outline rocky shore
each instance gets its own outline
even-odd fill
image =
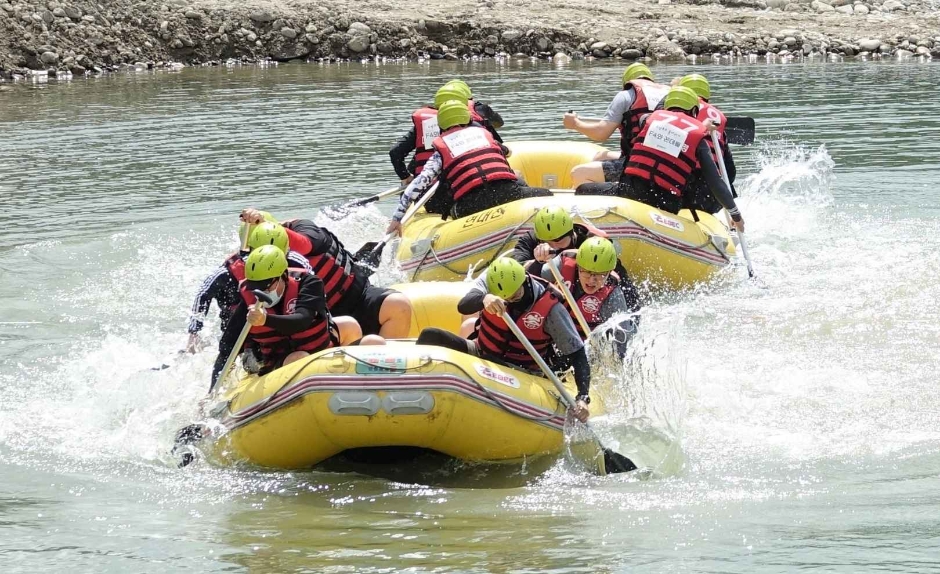
[[[311,0],[184,0],[142,1],[0,0],[0,77],[9,78],[35,73],[86,74],[131,67],[160,67],[171,63],[202,64],[230,61],[402,58],[460,59],[520,54],[542,58],[600,58],[673,60],[711,55],[838,58],[853,57],[940,58],[940,0],[628,0],[599,8],[595,0],[542,1],[522,0],[385,1]]]

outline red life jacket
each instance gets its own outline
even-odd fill
[[[435,138],[440,135],[440,131],[437,121],[437,110],[430,107],[423,107],[413,112],[411,117],[414,127],[416,135],[416,144],[414,157],[415,167],[414,175],[417,176],[423,171],[423,167],[434,152],[432,144]]]
[[[225,260],[223,264],[227,269],[236,282],[240,284],[245,278],[245,263],[241,253],[237,252],[232,254]]]
[[[336,236],[327,229],[321,228],[328,234],[332,240],[329,247],[325,253],[315,254],[307,254],[306,257],[314,273],[324,282],[324,291],[327,302],[327,307],[331,309],[337,305],[350,290],[356,279],[352,259]],[[289,220],[282,223],[285,228],[292,229],[292,223],[296,220]],[[291,249],[296,250],[295,245]]]
[[[725,131],[727,123],[726,117],[717,107],[712,105],[700,98],[699,111],[697,118],[701,123],[710,118],[714,125],[718,128],[719,142],[721,145],[725,145],[726,138]],[[706,133],[706,140],[717,166],[718,163],[718,157],[716,152],[710,135]]]
[[[607,281],[603,287],[593,294],[584,293],[574,300],[589,326],[592,330],[610,317],[601,317],[600,312],[606,299],[618,288],[619,278],[613,271],[608,277]],[[559,271],[561,276],[571,290],[575,282],[578,274],[576,259],[572,257],[565,257]],[[564,304],[582,337],[586,339],[590,334],[584,333],[580,323],[576,318],[574,312],[564,299]]]
[[[538,365],[504,322],[501,316],[491,314],[484,309],[480,314],[475,333],[482,350],[492,356],[499,357],[512,364],[531,370],[539,370]],[[529,309],[522,313],[516,320],[517,325],[529,340],[539,355],[547,359],[551,353],[552,338],[543,330],[550,311],[561,299],[554,287],[545,283],[545,290]]]
[[[706,135],[705,127],[698,120],[687,115],[658,109],[648,117],[643,128],[635,141],[624,170],[625,174],[643,179],[681,198],[684,188],[692,173],[700,167],[695,150]]]
[[[490,133],[485,128],[477,126],[456,126],[445,131],[433,143],[434,148],[441,155],[442,161],[441,177],[449,184],[454,193],[455,201],[487,182],[516,180],[516,176],[502,152],[501,148]]]
[[[471,119],[472,122],[476,122],[483,125],[485,119],[476,111],[475,105],[475,101],[471,98],[468,102],[468,109],[470,113]]]
[[[625,158],[629,154],[634,139],[640,131],[640,120],[642,116],[649,113],[657,107],[668,91],[670,87],[645,79],[637,79],[627,83],[634,88],[634,100],[630,108],[623,116],[620,127],[621,137],[621,150]]]
[[[269,363],[278,358],[282,358],[294,351],[304,351],[314,353],[330,347],[335,343],[331,332],[334,326],[331,319],[318,318],[308,329],[291,335],[284,335],[267,326],[252,326],[249,331],[249,336],[257,345],[264,362]],[[284,315],[293,313],[299,292],[300,279],[308,272],[299,270],[291,270],[287,272],[285,292],[278,303],[268,310],[269,314]],[[256,298],[248,289],[244,281],[238,289],[242,298],[249,306],[256,302]]]

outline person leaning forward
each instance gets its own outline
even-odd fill
[[[522,263],[528,273],[545,277],[545,272],[551,272],[542,265],[551,259],[554,253],[565,250],[578,249],[592,236],[584,226],[574,223],[566,210],[558,205],[543,207],[534,217],[534,229],[521,238],[508,256]],[[618,258],[614,269],[629,312],[634,313],[639,312],[641,305],[638,290]]]
[[[627,315],[613,328],[609,329],[603,334],[614,341],[614,348],[621,359],[625,356],[629,340],[636,334],[639,317],[636,313],[640,307],[630,308],[620,287],[620,279],[614,270],[619,262],[615,247],[607,238],[591,237],[582,243],[577,250],[566,250],[556,256],[554,262],[561,278],[570,290],[576,306],[589,328],[593,330],[617,315]],[[567,300],[565,306],[585,341],[591,334],[584,332]],[[553,283],[557,280],[550,269],[546,266],[541,271],[542,278]]]
[[[368,272],[355,262],[352,254],[347,251],[341,241],[327,229],[305,219],[283,221],[284,232],[287,236],[290,249],[306,257],[315,274],[323,281],[327,305],[333,316],[347,315],[355,318],[360,325],[364,335],[376,334],[386,338],[406,338],[411,328],[412,305],[409,299],[403,293],[390,289],[371,285]],[[249,207],[242,212],[241,218],[248,223],[263,221],[266,213]]]
[[[717,201],[729,212],[735,230],[744,232],[744,222],[731,191],[721,177],[707,142],[707,127],[697,119],[699,98],[690,88],[680,86],[671,88],[664,100],[664,110],[657,110],[645,117],[619,182],[614,184],[583,184],[574,193],[582,195],[614,195],[638,201],[674,214],[683,207],[683,194],[692,178],[701,177]]]
[[[438,177],[452,195],[454,216],[463,217],[523,198],[551,196],[551,192],[546,189],[529,187],[520,183],[506,159],[509,149],[499,144],[485,128],[471,124],[471,117],[466,105],[460,101],[452,100],[441,105],[437,116],[441,135],[433,141],[434,153],[427,161],[421,174],[412,181],[402,195],[400,203],[387,228],[387,232],[401,233],[400,222],[409,206],[425,192]]]
[[[219,344],[219,353],[213,369],[211,387],[214,387],[225,363],[246,324],[250,325],[246,345],[259,363],[258,373],[264,374],[309,355],[336,345],[350,345],[362,339],[362,344],[385,344],[381,337],[363,338],[358,323],[350,317],[333,318],[327,309],[321,280],[314,274],[301,270],[289,270],[284,252],[274,245],[265,245],[252,251],[245,262],[245,280],[241,282],[239,289],[241,301],[235,310]],[[272,300],[258,309],[252,307],[256,302],[254,290],[263,291]]]
[[[473,333],[466,339],[439,328],[426,328],[418,335],[417,344],[436,345],[536,372],[539,366],[506,325],[501,316],[506,311],[531,342],[538,354],[550,364],[569,364],[573,367],[578,391],[572,414],[584,423],[589,415],[591,372],[583,342],[568,312],[561,303],[562,296],[546,282],[527,274],[520,263],[506,256],[495,260],[477,280],[474,286],[458,304],[458,310],[465,314],[481,312]]]

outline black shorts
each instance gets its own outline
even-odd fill
[[[369,285],[364,291],[363,295],[351,316],[357,320],[361,327],[363,336],[373,334],[378,334],[381,326],[379,319],[379,315],[381,307],[387,297],[398,292],[391,289]]]
[[[609,183],[612,182],[617,182],[624,171],[625,159],[626,158],[622,157],[615,160],[606,160],[601,162],[603,167],[604,181]]]

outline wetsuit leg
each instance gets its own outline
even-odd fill
[[[430,327],[422,330],[417,339],[416,344],[423,345],[430,345],[443,347],[467,354],[476,355],[475,350],[475,345],[471,345],[469,341],[450,332],[437,328]]]

